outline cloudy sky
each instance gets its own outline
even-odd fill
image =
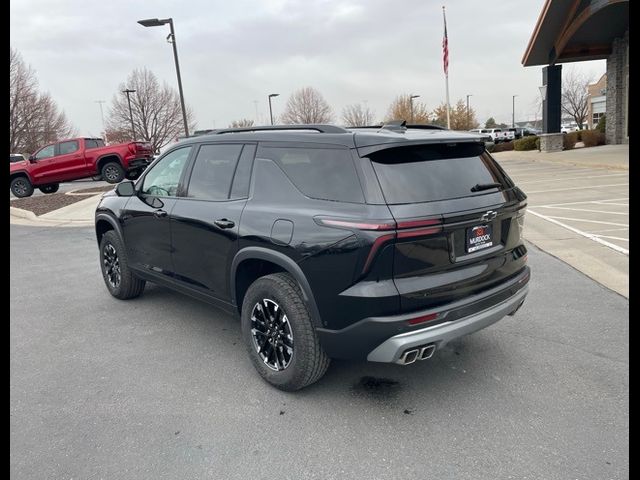
[[[173,87],[176,79],[171,47],[165,40],[169,27],[144,28],[135,22],[141,18],[174,18],[186,102],[193,108],[199,128],[226,127],[233,119],[250,118],[262,123],[268,122],[268,93],[281,93],[274,101],[274,114],[281,112],[289,94],[302,86],[313,86],[321,92],[333,108],[337,122],[345,104],[364,102],[382,119],[395,95],[409,92],[419,94],[430,110],[446,98],[442,63],[442,5],[446,4],[450,52],[450,81],[451,103],[472,93],[470,101],[482,123],[490,116],[506,123],[511,122],[512,95],[516,95],[516,121],[535,119],[541,79],[541,67],[522,68],[521,59],[544,0],[503,1],[451,0],[261,0],[198,0],[182,1],[160,0],[137,2],[129,0],[12,0],[10,4],[10,43],[36,71],[42,89],[50,92],[82,135],[97,135],[102,130],[98,100],[110,101],[131,70],[145,65]],[[604,60],[565,65],[598,78],[605,70]]]

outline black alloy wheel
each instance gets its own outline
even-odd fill
[[[266,298],[255,304],[251,316],[251,330],[254,346],[258,354],[266,366],[272,370],[279,371],[286,369],[291,362],[294,350],[293,332],[287,316],[283,309],[273,300]]]

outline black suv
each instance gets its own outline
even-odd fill
[[[485,149],[483,136],[431,128],[407,127],[404,123],[350,130],[328,125],[313,125],[220,130],[181,141],[153,162],[136,182],[124,182],[103,197],[94,216],[102,271],[109,293],[122,300],[140,296],[147,281],[157,282],[239,314],[243,339],[255,368],[270,383],[283,390],[297,390],[320,379],[332,358],[361,359],[405,365],[432,357],[434,351],[453,339],[485,327],[518,310],[528,291],[527,251],[521,236],[527,198]]]

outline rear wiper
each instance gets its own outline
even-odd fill
[[[493,188],[501,188],[503,185],[500,183],[487,183],[485,184],[477,184],[471,188],[471,192],[476,192]]]

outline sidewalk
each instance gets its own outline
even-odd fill
[[[600,168],[618,170],[629,170],[629,144],[624,145],[605,145],[596,147],[580,148],[558,152],[548,153],[543,153],[536,150],[528,151],[505,151],[492,154],[498,161],[519,160],[524,160],[553,162],[583,167]]]
[[[53,226],[82,226],[93,225],[95,210],[100,200],[102,193],[95,195],[70,205],[39,216],[34,215],[32,212],[20,209],[14,207],[10,207],[10,219],[11,223],[26,225]]]

